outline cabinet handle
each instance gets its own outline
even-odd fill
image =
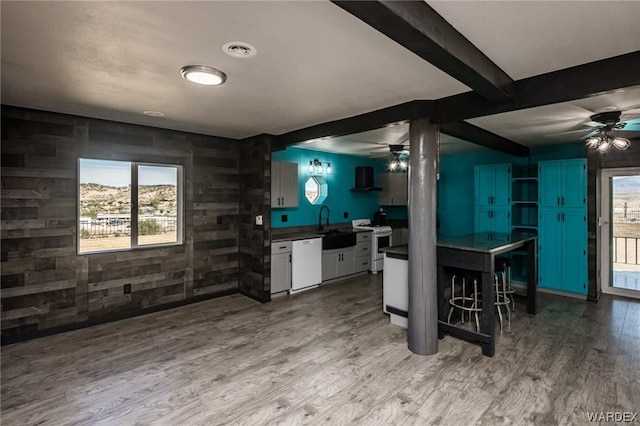
[[[560,205],[560,197],[558,197],[557,200],[557,205]]]
[[[565,220],[565,215],[566,214],[562,213],[562,222],[566,221]]]
[[[559,223],[561,221],[560,214],[560,213],[557,214],[558,218]]]
[[[285,249],[288,247],[286,246],[280,246],[279,249]]]
[[[289,261],[291,264],[292,260],[292,256],[293,255],[289,254]]]
[[[284,197],[281,198],[282,202],[282,205],[286,204],[285,203],[284,199],[285,201]]]

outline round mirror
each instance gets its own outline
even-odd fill
[[[317,205],[322,203],[327,198],[328,192],[328,186],[324,178],[317,176],[312,176],[306,181],[305,186],[305,198],[313,205]]]

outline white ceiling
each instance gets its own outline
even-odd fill
[[[1,1],[1,102],[7,104],[234,138],[241,138],[261,133],[279,134],[417,99],[435,99],[468,91],[468,88],[328,1],[94,2],[25,2]],[[515,80],[546,72],[640,50],[640,2],[514,1],[434,2],[429,4]],[[568,142],[579,138],[549,135],[577,128],[593,112],[609,108],[640,108],[640,95],[637,88],[619,94],[469,120],[473,124],[527,145]],[[306,144],[305,146],[367,155],[381,143],[390,144],[407,131],[406,126]],[[179,68],[192,63],[215,66],[228,73],[228,81],[218,88],[192,85],[180,77]],[[255,58],[242,59],[225,56],[221,46],[230,41],[245,41],[257,47]],[[461,150],[474,146],[442,136],[443,152]],[[166,117],[156,118],[142,115],[145,110],[162,111]]]

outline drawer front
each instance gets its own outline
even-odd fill
[[[356,248],[355,246],[356,256],[370,256],[371,250],[371,245],[369,241],[365,241],[363,242],[357,243]]]
[[[355,265],[355,272],[360,272],[367,271],[371,269],[371,257],[369,256],[361,256],[356,258]]]
[[[292,242],[290,241],[283,241],[279,242],[273,242],[271,245],[271,254],[290,253],[292,249]]]
[[[371,241],[372,237],[372,232],[358,232],[356,236],[356,242],[369,241]]]

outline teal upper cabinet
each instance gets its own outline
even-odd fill
[[[474,220],[474,232],[511,232],[510,206],[511,198],[511,164],[497,164],[495,165],[484,165],[476,166],[474,170],[474,191],[475,197]]]
[[[474,190],[475,196],[475,205],[480,206],[486,205],[505,206],[509,206],[511,201],[511,164],[497,164],[495,165],[483,165],[475,166],[474,172],[475,180]]]
[[[481,232],[500,232],[509,233],[511,230],[510,207],[506,206],[476,206],[474,213],[474,230],[476,233]]]
[[[586,295],[588,290],[587,255],[586,159],[573,159],[571,160],[545,161],[539,163],[539,189],[540,199],[538,252],[539,256],[539,287]]]
[[[586,159],[574,159],[570,160],[565,160],[543,161],[539,163],[539,179],[540,185],[539,196],[539,205],[542,207],[582,207],[586,206]]]
[[[276,161],[271,161],[271,208],[298,207],[298,165],[295,163]]]

